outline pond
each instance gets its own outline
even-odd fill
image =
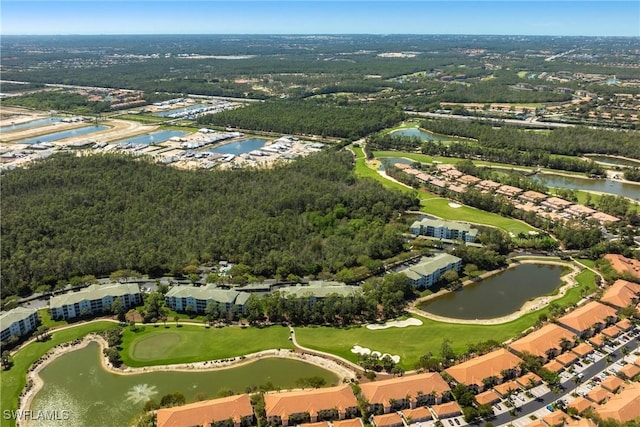
[[[59,122],[63,119],[60,117],[49,117],[51,118],[40,119],[6,126],[0,127],[0,132],[8,132],[16,130],[32,128],[33,127],[42,126],[58,122]]]
[[[230,154],[239,155],[244,153],[248,153],[254,150],[257,150],[265,146],[267,139],[257,138],[250,138],[239,141],[225,144],[209,150],[208,151],[212,153],[225,154]]]
[[[116,142],[126,143],[141,144],[149,145],[152,144],[160,143],[168,140],[173,137],[179,137],[189,134],[185,131],[171,130],[163,130],[121,140]]]
[[[640,160],[624,159],[619,158],[610,156],[598,155],[588,155],[587,157],[593,161],[603,163],[608,165],[628,167],[640,167]]]
[[[378,169],[381,171],[384,171],[386,165],[392,166],[398,164],[406,164],[410,165],[414,163],[415,163],[415,161],[407,158],[397,157],[383,157],[379,158],[379,159],[381,163]]]
[[[526,301],[550,293],[562,284],[561,277],[565,269],[556,265],[536,264],[522,264],[457,291],[448,293],[420,304],[420,308],[426,312],[441,316],[460,319],[488,319],[506,316],[519,310]]]
[[[531,177],[534,180],[540,182],[549,187],[570,189],[599,192],[617,195],[631,198],[636,200],[640,200],[640,184],[632,184],[606,179],[594,179],[578,177],[574,177],[546,174],[537,174]]]
[[[450,141],[455,139],[455,138],[443,135],[439,135],[417,128],[409,128],[397,130],[392,132],[393,136],[397,136],[416,137],[424,141]]]
[[[325,379],[327,385],[336,385],[339,379],[331,372],[311,364],[295,360],[272,358],[263,359],[243,366],[216,371],[172,372],[158,372],[129,375],[119,375],[108,372],[102,368],[100,360],[100,346],[93,341],[86,347],[61,356],[39,372],[45,384],[36,396],[30,409],[36,411],[40,410],[55,411],[69,410],[69,419],[63,423],[67,427],[85,426],[102,427],[126,426],[136,414],[140,413],[146,401],[153,399],[158,402],[163,395],[178,391],[184,394],[187,402],[215,398],[221,389],[230,389],[237,393],[245,392],[246,388],[265,384],[270,381],[274,387],[296,388],[296,380],[302,377],[320,376]],[[48,425],[43,421],[29,425],[41,427]]]
[[[90,126],[72,129],[70,130],[52,133],[17,141],[17,143],[22,144],[34,144],[42,142],[50,142],[60,140],[67,138],[79,136],[97,132],[108,129],[110,128],[107,126],[102,125],[100,126]]]

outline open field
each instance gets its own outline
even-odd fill
[[[294,345],[288,340],[289,334],[288,327],[274,326],[262,329],[253,327],[243,328],[234,327],[216,328],[205,328],[201,326],[183,325],[177,328],[174,322],[168,322],[166,328],[161,324],[155,326],[147,325],[133,333],[129,328],[124,331],[121,355],[124,365],[135,367],[194,362],[229,358],[257,352],[269,349],[292,349]]]
[[[75,340],[93,332],[99,332],[114,327],[114,322],[104,322],[95,322],[64,330],[53,332],[48,340],[44,342],[34,342],[19,350],[13,357],[14,361],[14,365],[9,371],[5,371],[0,374],[2,391],[0,401],[2,409],[7,410],[16,410],[18,397],[25,385],[26,377],[26,372],[33,363],[54,347],[59,344]],[[6,420],[3,416],[0,425],[1,427],[10,426],[14,424],[12,420]]]

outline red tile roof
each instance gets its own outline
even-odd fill
[[[608,254],[603,257],[608,261],[609,261],[615,271],[621,274],[627,273],[636,278],[640,278],[640,261],[628,258],[618,254]]]
[[[618,279],[610,287],[606,289],[599,301],[621,308],[627,307],[630,303],[631,305],[633,298],[637,299],[640,294],[640,284],[634,283],[629,281]]]
[[[546,358],[546,351],[553,349],[560,349],[560,344],[563,338],[573,342],[575,338],[572,332],[555,324],[550,323],[535,331],[509,344],[510,348],[520,353],[527,352],[533,355]]]
[[[522,360],[505,349],[500,349],[446,369],[446,372],[454,378],[457,382],[469,385],[476,384],[474,385],[483,386],[482,380],[489,377],[494,376],[501,378],[501,371],[510,369],[514,369],[518,367]]]
[[[201,425],[208,425],[213,421],[221,421],[233,419],[235,423],[240,423],[242,417],[253,416],[253,411],[248,394],[244,394],[218,399],[205,401],[169,408],[164,408],[157,410],[157,427],[177,427]]]
[[[412,422],[416,422],[431,419],[432,415],[428,408],[424,407],[418,407],[414,409],[406,409],[402,410],[403,415],[407,421],[411,420]]]
[[[476,400],[480,405],[487,404],[492,404],[501,400],[501,398],[496,392],[492,390],[488,390],[488,391],[483,392],[476,395]]]
[[[348,384],[335,387],[287,392],[277,392],[267,393],[264,395],[265,405],[265,409],[267,417],[280,416],[283,421],[288,419],[291,414],[304,413],[309,413],[312,419],[317,416],[318,411],[323,410],[328,410],[336,408],[339,412],[344,413],[346,409],[358,406],[357,400]]]
[[[366,383],[360,385],[362,393],[370,404],[379,404],[388,405],[390,399],[404,399],[408,395],[415,399],[419,392],[426,395],[434,392],[439,396],[450,390],[449,386],[439,374],[435,373],[425,373],[414,375],[406,375],[401,377],[385,380]]]
[[[382,415],[377,415],[373,416],[373,424],[378,427],[399,426],[403,426],[403,421],[399,414],[395,413],[384,414]]]
[[[458,415],[462,413],[461,409],[457,402],[452,401],[444,404],[436,405],[431,406],[431,408],[434,412],[438,418],[445,418]]]
[[[612,418],[619,422],[625,422],[633,420],[640,417],[640,405],[637,397],[640,396],[640,383],[632,383],[620,393],[611,397],[611,398],[608,402],[596,409],[596,411],[601,418],[605,419]]]
[[[603,323],[608,316],[616,317],[616,309],[595,301],[590,302],[577,308],[568,314],[558,319],[559,323],[577,331],[582,332],[588,330],[597,323]]]

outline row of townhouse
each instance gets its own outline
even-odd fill
[[[37,328],[39,321],[37,310],[28,308],[19,307],[0,313],[0,341],[7,343],[12,336],[19,338],[30,334]]]
[[[409,165],[397,164],[395,166],[401,169],[406,173],[414,176],[421,182],[459,194],[472,187],[484,193],[493,193],[504,196],[511,201],[516,209],[533,212],[552,221],[564,221],[570,219],[593,219],[603,224],[619,222],[619,218],[596,210],[583,205],[573,203],[558,197],[552,197],[536,191],[525,191],[520,188],[502,184],[489,180],[485,180],[469,175],[465,175],[450,164],[441,164],[436,166],[437,174],[428,174],[413,168]]]
[[[51,297],[49,304],[52,318],[56,320],[63,319],[71,319],[79,317],[100,315],[112,312],[112,305],[118,297],[126,309],[142,304],[142,297],[139,285],[136,283],[110,283],[108,284],[94,284],[75,292],[71,292],[57,296]]]

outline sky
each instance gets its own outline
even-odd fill
[[[138,1],[101,0],[91,1],[85,0],[65,1],[0,0],[0,35],[112,34],[478,34],[525,35],[616,36],[640,36],[640,0],[613,1],[581,0],[565,1],[543,0],[460,0],[438,1],[424,0],[402,1],[375,0],[345,1],[312,0],[282,1],[263,0],[259,1],[238,0],[232,1],[201,0],[197,1],[148,0]]]

